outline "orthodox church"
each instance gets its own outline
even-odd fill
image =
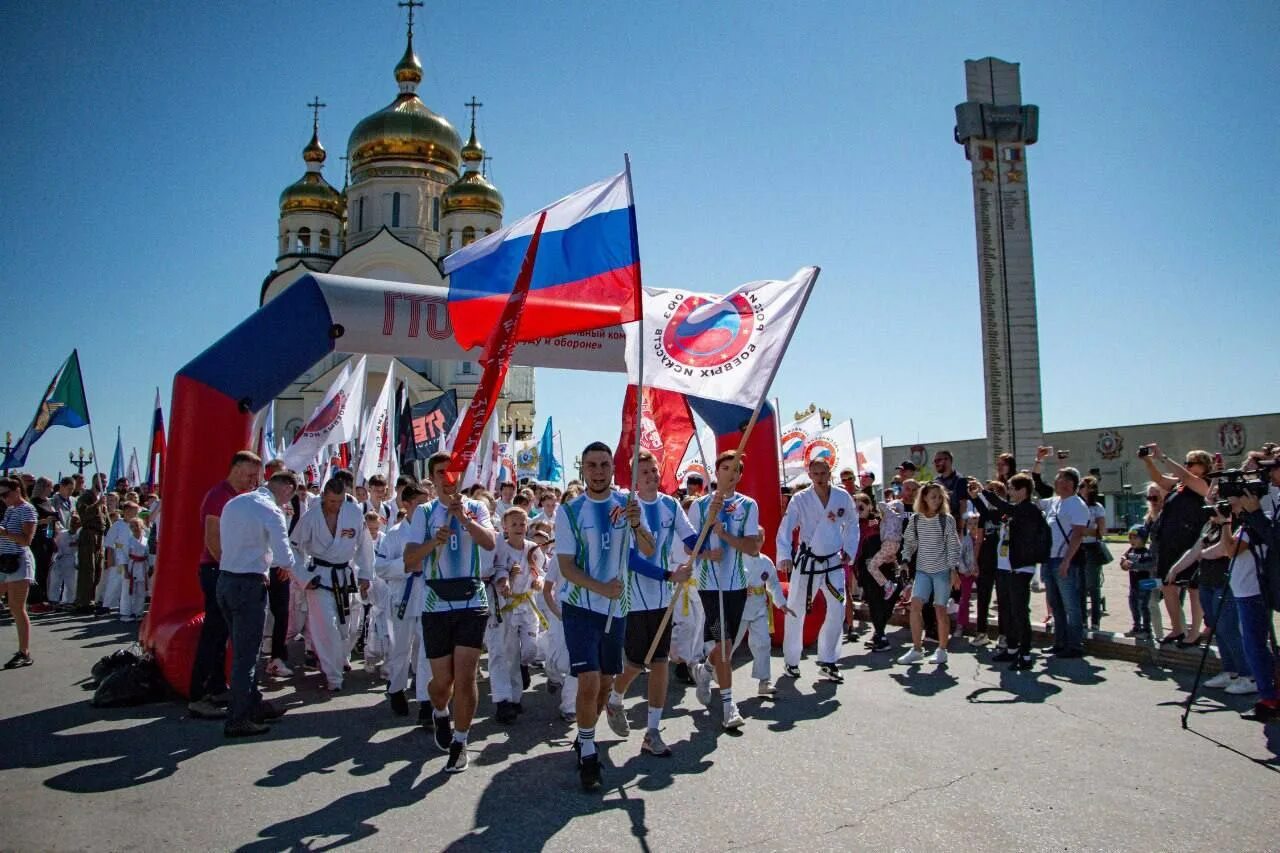
[[[349,136],[346,157],[349,173],[338,191],[322,175],[327,153],[319,139],[319,100],[313,101],[313,135],[302,152],[305,174],[280,193],[277,264],[261,285],[260,304],[264,304],[307,273],[320,272],[446,287],[439,263],[445,255],[502,227],[503,197],[486,176],[486,154],[476,135],[476,99],[467,104],[471,111],[470,135],[465,145],[449,120],[428,108],[417,94],[424,72],[413,42],[413,4],[410,8],[406,51],[393,70],[398,92],[390,104],[359,121]],[[376,396],[393,360],[397,382],[405,381],[412,403],[424,402],[456,388],[461,412],[473,395],[481,374],[477,362],[369,356],[366,381],[368,400]],[[305,373],[276,400],[275,424],[288,443],[319,402],[349,356],[334,353]],[[511,366],[495,413],[502,436],[514,426],[521,439],[533,433],[535,379],[533,367]],[[448,328],[447,309],[441,305],[428,307],[426,322],[442,331]]]

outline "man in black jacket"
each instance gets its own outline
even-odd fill
[[[1003,515],[997,548],[997,580],[1001,606],[1006,608],[1009,649],[994,656],[993,660],[1011,662],[1011,670],[1030,670],[1033,664],[1031,655],[1030,586],[1037,564],[1047,559],[1045,519],[1038,505],[1032,500],[1033,480],[1023,473],[1011,478],[1007,485],[1010,502],[988,490],[984,490],[978,481],[970,479],[967,493],[979,506]]]

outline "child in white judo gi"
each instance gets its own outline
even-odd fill
[[[407,484],[399,502],[403,516],[385,532],[375,551],[374,570],[385,587],[387,607],[384,621],[388,637],[386,660],[388,683],[387,692],[392,712],[398,716],[406,716],[409,712],[406,690],[410,670],[421,647],[421,615],[425,590],[420,567],[415,571],[406,571],[403,557],[405,546],[409,543],[410,521],[419,504],[427,500],[426,492],[414,484]],[[431,722],[430,704],[420,697],[420,722],[429,726]],[[418,670],[415,679],[424,692],[428,677],[425,670]]]
[[[129,536],[124,545],[126,560],[120,567],[122,579],[119,606],[119,615],[122,621],[134,622],[141,619],[145,608],[147,589],[147,577],[149,565],[147,543],[147,531],[141,519],[135,517],[127,522]]]
[[[385,669],[385,663],[390,642],[386,616],[391,605],[386,581],[376,573],[376,553],[385,536],[382,528],[384,519],[379,510],[367,510],[364,515],[366,526],[374,545],[375,559],[375,570],[370,583],[364,623],[362,628],[365,640],[363,654],[364,668],[367,673],[376,673]]]
[[[743,612],[738,636],[735,640],[734,649],[739,645],[745,635],[753,658],[752,675],[758,682],[757,696],[772,697],[776,694],[771,675],[771,637],[774,625],[773,607],[783,610],[786,615],[795,616],[794,612],[787,604],[787,598],[782,589],[775,565],[766,555],[761,555],[744,559],[747,576],[747,597]]]
[[[565,638],[561,611],[557,596],[557,588],[560,584],[561,578],[557,559],[547,559],[543,579],[542,594],[548,626],[541,636],[542,651],[549,692],[559,696],[559,710],[562,720],[573,723],[576,719],[577,679],[570,672],[570,660]],[[540,522],[534,525],[533,540],[545,554],[554,547],[555,540],[551,529]]]
[[[504,535],[497,540],[494,556],[494,587],[498,594],[486,632],[486,646],[489,652],[489,676],[496,721],[505,724],[514,723],[522,710],[521,695],[529,684],[530,674],[529,667],[537,656],[537,634],[544,618],[537,608],[534,598],[542,584],[536,579],[542,572],[546,557],[542,550],[525,538],[529,522],[525,509],[514,506],[505,512],[502,521]]]
[[[80,522],[78,515],[71,515],[70,520],[70,530],[63,528],[60,520],[55,515],[54,524],[54,555],[50,570],[48,600],[52,605],[65,607],[74,604],[77,578],[77,552]]]

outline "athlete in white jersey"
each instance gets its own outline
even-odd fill
[[[345,498],[345,484],[335,476],[325,484],[321,500],[313,503],[289,535],[296,555],[290,575],[306,591],[308,633],[329,691],[340,691],[358,624],[360,609],[352,606],[351,596],[358,590],[363,597],[367,594],[373,571],[374,547],[358,504]]]
[[[689,515],[691,524],[699,531],[709,515],[711,530],[694,572],[705,614],[704,640],[709,649],[709,663],[691,667],[697,685],[696,696],[705,705],[711,704],[711,675],[713,669],[720,688],[723,728],[738,729],[745,723],[732,696],[732,665],[723,648],[737,636],[747,595],[746,559],[759,555],[762,541],[758,506],[753,499],[735,492],[744,465],[736,451],[727,451],[718,456],[716,462],[716,488],[714,493],[701,497],[691,505]]]
[[[826,612],[818,640],[817,654],[819,667],[825,677],[838,683],[843,680],[837,665],[844,613],[845,583],[844,565],[856,558],[860,534],[858,516],[848,491],[830,486],[830,465],[825,459],[816,458],[809,463],[808,471],[812,486],[793,497],[788,506],[778,533],[777,550],[779,569],[790,576],[788,604],[793,613],[787,616],[784,638],[785,676],[799,678],[799,664],[803,643],[803,617],[818,594],[825,597]],[[799,550],[792,554],[792,532],[799,529]]]
[[[410,567],[425,559],[423,570],[426,589],[422,616],[423,645],[432,675],[428,686],[436,745],[449,753],[445,772],[463,772],[468,766],[466,744],[478,701],[476,674],[482,648],[489,604],[483,579],[492,576],[495,538],[486,504],[461,497],[458,491],[458,481],[447,476],[452,455],[442,451],[428,459],[428,473],[438,498],[418,508],[413,517],[410,539],[403,558]],[[455,702],[451,721],[450,701]]]
[[[393,714],[404,717],[410,712],[405,692],[411,662],[417,645],[421,644],[421,618],[425,590],[420,565],[406,568],[403,553],[410,540],[411,518],[420,504],[426,500],[426,493],[415,484],[407,484],[402,494],[401,505],[405,508],[406,518],[397,522],[389,528],[376,548],[374,570],[386,585],[386,598],[388,605],[386,620],[389,643],[386,659],[388,674],[388,697]],[[417,672],[416,679],[425,682],[426,672]],[[425,703],[420,710],[426,714]]]
[[[580,782],[586,791],[600,786],[599,757],[594,743],[595,723],[611,689],[613,677],[622,672],[624,626],[632,600],[626,570],[643,572],[660,580],[670,580],[670,573],[639,558],[636,549],[647,556],[654,555],[654,539],[645,526],[640,508],[634,497],[612,489],[613,457],[610,447],[595,441],[585,448],[581,456],[586,492],[559,507],[556,516],[556,554],[563,579],[559,594],[571,670],[578,678],[577,716],[578,736],[573,744],[577,753]]]
[[[631,591],[624,646],[625,658],[623,673],[617,677],[605,709],[610,728],[623,738],[630,732],[622,701],[627,689],[644,668],[648,651],[656,637],[657,643],[650,667],[647,692],[648,708],[647,723],[641,751],[660,757],[668,757],[672,752],[660,736],[659,725],[665,704],[668,684],[668,665],[672,628],[666,616],[674,584],[687,581],[691,574],[685,550],[694,546],[697,535],[680,505],[674,498],[659,493],[660,474],[654,454],[642,449],[636,478],[638,495],[646,526],[655,536],[656,564],[671,574],[671,582],[652,579],[637,572],[630,573],[628,581]],[[657,628],[666,621],[666,625],[660,636]]]

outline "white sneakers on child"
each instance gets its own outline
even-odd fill
[[[1233,681],[1225,688],[1224,692],[1231,695],[1250,695],[1258,692],[1258,689],[1253,678],[1241,676],[1237,678]]]
[[[1226,688],[1238,678],[1235,674],[1223,671],[1204,682],[1205,688],[1218,689]]]
[[[898,658],[897,663],[903,665],[909,665],[921,662],[924,658],[923,651],[913,648]]]

